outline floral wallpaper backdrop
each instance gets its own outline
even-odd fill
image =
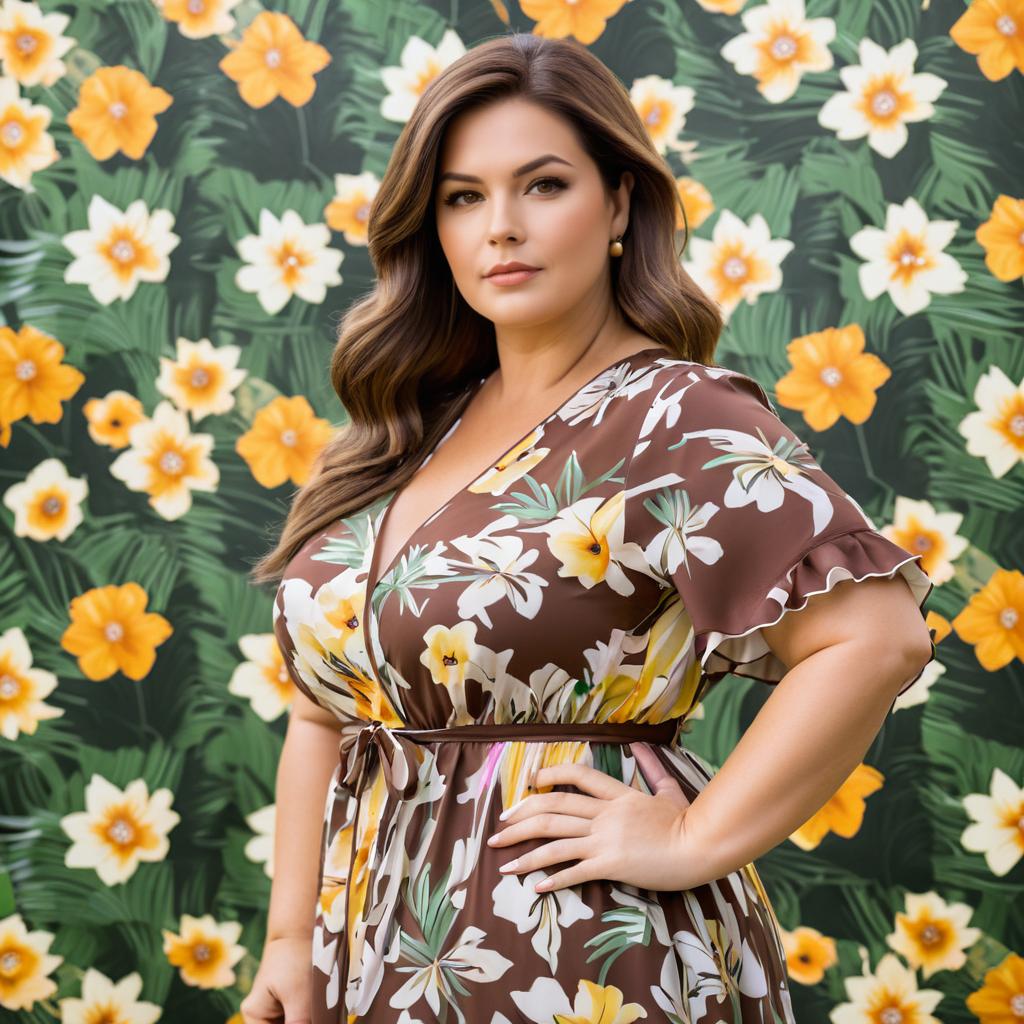
[[[411,0],[129,0],[58,3],[3,0],[0,10],[0,517],[0,1006],[15,1021],[234,1021],[259,961],[272,867],[274,775],[292,691],[271,631],[271,596],[245,580],[319,449],[345,419],[324,373],[339,312],[374,283],[366,251],[367,212],[395,139],[427,82],[476,41],[511,30],[580,39],[619,75],[676,178],[693,233],[682,260],[728,317],[717,359],[762,381],[788,422],[890,538],[923,558],[935,586],[927,608],[939,656],[895,706],[865,758],[827,805],[759,863],[782,925],[800,1021],[1009,1021],[1024,1018],[1024,748],[1024,528],[1024,294],[1024,0],[816,0],[607,0],[434,3]],[[687,741],[717,768],[770,691],[740,678],[708,695]]]

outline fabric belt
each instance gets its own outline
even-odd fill
[[[388,790],[397,797],[410,798],[417,789],[419,762],[414,751],[414,743],[450,742],[541,741],[547,742],[588,740],[597,742],[624,743],[636,741],[664,744],[674,743],[681,719],[670,719],[660,723],[556,723],[546,722],[470,725],[433,729],[390,728],[380,721],[351,723],[343,727],[339,755],[343,769],[338,782],[357,794],[373,768],[374,755],[380,760]]]
[[[345,888],[344,933],[340,937],[339,981],[342,1022],[349,1011],[347,996],[350,945],[349,902],[362,790],[373,771],[375,760],[379,760],[390,799],[386,816],[395,812],[394,801],[413,798],[418,787],[419,761],[415,751],[415,744],[441,742],[539,742],[582,741],[613,743],[646,742],[654,744],[674,744],[682,719],[676,718],[657,723],[624,722],[618,723],[567,723],[545,722],[495,724],[477,724],[434,729],[392,728],[379,721],[347,723],[341,730],[342,738],[339,749],[340,773],[337,781],[357,798],[353,827],[353,842]],[[378,835],[386,830],[381,822]]]

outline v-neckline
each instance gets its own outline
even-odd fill
[[[639,350],[612,362],[593,374],[551,412],[539,420],[504,449],[497,459],[466,481],[432,512],[422,519],[400,545],[384,570],[379,572],[379,539],[383,533],[392,508],[399,495],[407,488],[417,473],[457,428],[463,418],[464,412],[459,415],[444,436],[423,459],[407,481],[388,495],[383,509],[378,511],[371,541],[373,547],[366,581],[364,621],[367,617],[372,597],[380,583],[392,572],[402,555],[408,551],[415,538],[428,523],[441,513],[475,481],[505,455],[555,418],[587,388],[607,373],[624,363],[652,352],[659,352],[671,357],[671,351],[661,344]],[[472,394],[466,403],[467,407],[487,378],[482,378],[474,385]]]
[[[550,413],[538,421],[504,449],[497,459],[464,483],[439,506],[422,520],[402,543],[382,573],[378,571],[380,545],[378,540],[384,531],[389,514],[397,498],[428,460],[457,428],[464,414],[460,413],[446,434],[423,459],[406,482],[388,495],[384,507],[373,517],[375,522],[370,531],[372,550],[365,585],[362,630],[365,649],[375,674],[379,679],[379,669],[372,650],[369,626],[374,595],[378,587],[412,545],[415,538],[427,524],[443,512],[475,481],[505,455],[555,418],[587,388],[602,377],[622,364],[654,352],[672,356],[671,351],[662,345],[654,345],[637,351],[612,362],[593,374]],[[474,386],[467,406],[487,378],[481,378]]]

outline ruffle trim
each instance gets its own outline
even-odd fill
[[[924,604],[935,585],[920,566],[921,555],[913,555],[873,529],[854,531],[825,540],[806,553],[767,594],[764,600],[747,618],[755,624],[739,632],[705,631],[697,642],[706,644],[699,657],[706,675],[717,677],[729,673],[758,680],[773,685],[781,680],[789,669],[771,650],[761,631],[763,627],[774,625],[788,612],[802,609],[814,595],[830,591],[841,581],[882,577],[893,578],[897,572],[907,580],[924,618]],[[902,695],[923,673],[923,668],[902,684],[897,696]],[[935,654],[935,630],[929,630],[932,641],[932,658]]]

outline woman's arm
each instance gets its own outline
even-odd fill
[[[318,873],[324,811],[328,786],[338,759],[340,724],[337,718],[297,691],[292,707],[276,777],[276,820],[274,844],[274,870],[267,924],[267,941],[286,936],[311,937],[315,918],[315,908],[320,888]]]
[[[778,623],[762,630],[768,644],[788,668],[721,768],[683,814],[683,854],[706,867],[702,874],[708,879],[719,878],[761,856],[795,832],[829,800],[858,765],[887,717],[898,689],[931,655],[930,637],[915,601],[902,576],[839,583],[832,591],[811,597],[803,609],[786,613]]]

